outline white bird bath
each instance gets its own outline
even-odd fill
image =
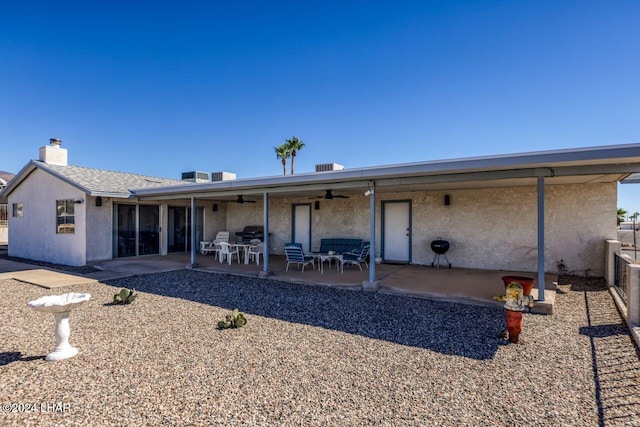
[[[28,303],[28,306],[37,311],[53,314],[56,324],[55,332],[56,346],[53,351],[46,356],[46,360],[51,361],[55,361],[69,358],[74,356],[78,353],[78,349],[73,347],[69,343],[70,330],[69,321],[69,317],[71,310],[91,299],[91,294],[71,293],[66,294],[47,296],[37,299]]]

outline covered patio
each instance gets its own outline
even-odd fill
[[[190,224],[203,224],[203,239],[198,238],[197,227],[191,227],[190,267],[247,274],[385,292],[396,292],[442,298],[493,303],[492,296],[502,293],[500,276],[515,273],[537,279],[535,298],[540,307],[553,306],[554,275],[557,263],[570,264],[572,270],[589,270],[596,275],[604,275],[604,243],[615,232],[614,215],[617,182],[640,169],[639,145],[624,145],[423,162],[352,169],[325,169],[316,167],[316,172],[289,176],[225,180],[187,185],[132,189],[139,203],[182,204],[190,208]],[[322,246],[322,239],[335,237],[356,238],[370,243],[369,270],[330,275],[311,271],[285,271],[283,249],[287,242],[302,243],[307,254]],[[261,266],[222,266],[213,261],[201,261],[196,253],[200,240],[211,240],[216,231],[225,230],[235,233],[248,225],[262,225],[264,229],[264,257]],[[453,271],[433,270],[427,267],[433,254],[427,244],[441,238],[451,243],[451,255],[455,258]],[[374,258],[380,258],[384,263],[375,265]]]
[[[481,305],[503,306],[504,303],[494,300],[493,296],[504,294],[504,287],[500,277],[504,275],[514,275],[536,277],[534,272],[489,270],[460,268],[434,268],[426,266],[410,264],[399,265],[382,263],[376,265],[376,280],[380,283],[377,292],[404,295],[414,297]],[[355,266],[345,266],[343,274],[334,267],[324,266],[324,274],[317,268],[306,267],[304,272],[294,266],[285,272],[286,260],[284,256],[270,255],[270,274],[267,279],[305,284],[336,287],[358,291],[362,290],[362,283],[368,280],[369,271],[364,268],[362,272]],[[151,256],[115,259],[98,264],[105,271],[91,275],[99,279],[103,279],[131,274],[143,274],[191,267],[191,255],[186,253],[163,256]],[[208,272],[254,277],[261,277],[262,265],[238,263],[220,263],[215,256],[197,254],[195,269]],[[555,303],[556,275],[545,274],[545,300],[537,302],[532,312],[536,313],[551,314]],[[539,301],[537,284],[532,291],[533,297]]]

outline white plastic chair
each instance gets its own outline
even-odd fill
[[[222,263],[226,257],[229,266],[232,262],[233,255],[235,255],[238,262],[239,262],[239,254],[237,246],[233,246],[227,242],[222,241],[216,244],[220,248],[218,253],[219,255],[219,262]]]
[[[200,254],[205,255],[211,252],[217,252],[214,242],[210,241],[201,241],[200,244]]]
[[[217,233],[215,238],[213,242],[215,244],[222,242],[228,242],[229,240],[229,232],[227,231],[221,231]]]
[[[257,266],[258,265],[260,265],[260,255],[263,255],[263,251],[264,245],[262,242],[258,241],[258,243],[254,246],[249,247],[248,250],[249,261],[250,261],[255,258]]]
[[[201,242],[201,253],[205,254],[211,252],[212,252],[219,257],[220,247],[217,243],[224,242],[228,242],[229,238],[229,231],[220,231],[219,233],[218,231],[214,240],[210,242]],[[203,246],[204,243],[204,248]]]

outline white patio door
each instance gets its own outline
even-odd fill
[[[409,263],[411,258],[411,201],[385,201],[382,203],[383,229],[383,243],[382,245],[383,249],[382,258],[386,262]]]
[[[301,243],[304,253],[311,253],[311,204],[293,204],[292,241],[296,243]]]

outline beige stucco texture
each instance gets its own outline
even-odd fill
[[[68,199],[85,200],[85,193],[58,179],[51,179],[51,175],[38,169],[29,176],[29,185],[18,186],[9,197],[9,205],[16,203],[23,203],[23,217],[10,217],[9,238],[11,244],[9,248],[9,255],[24,258],[78,266],[86,264],[86,216],[85,203],[75,205],[75,232],[71,234],[56,234],[56,201]]]
[[[500,270],[537,271],[537,188],[533,186],[392,193],[376,191],[376,246],[371,250],[380,255],[383,201],[409,201],[411,208],[410,237],[410,263],[430,265],[434,256],[430,246],[431,241],[440,237],[452,243],[447,256],[454,267]],[[23,202],[23,218],[10,218],[10,256],[74,265],[83,265],[91,261],[111,258],[113,253],[113,202],[137,203],[131,200],[103,198],[101,207],[96,206],[95,199],[72,186],[40,170],[35,170],[29,178],[29,185],[18,186],[9,197],[9,204]],[[570,271],[590,270],[590,275],[602,276],[604,272],[604,241],[616,238],[616,182],[573,185],[545,185],[545,266],[547,272],[555,273],[561,258]],[[284,244],[292,240],[293,205],[309,204],[311,215],[311,248],[318,251],[322,238],[356,238],[369,241],[370,199],[359,193],[329,200],[310,197],[289,198],[269,197],[269,251],[274,254],[284,254]],[[196,200],[197,206],[204,208],[204,240],[212,240],[218,231],[229,231],[233,237],[247,225],[262,225],[264,220],[263,200],[259,197],[255,203],[218,202],[204,199]],[[56,234],[56,200],[76,199],[84,201],[75,205],[75,234]],[[161,255],[167,252],[167,203],[157,202],[161,207]],[[170,205],[190,205],[190,200],[171,201]],[[444,205],[445,194],[450,195],[451,205]]]
[[[499,188],[397,193],[392,194],[379,192],[376,202],[376,253],[380,253],[381,237],[381,201],[411,200],[411,263],[430,265],[435,254],[430,249],[430,241],[440,237],[452,243],[447,257],[455,267],[526,271],[537,271],[537,187],[509,187]],[[591,275],[604,275],[604,241],[615,238],[616,183],[585,185],[546,185],[545,190],[545,263],[547,272],[556,272],[556,263],[562,259],[570,270],[581,271],[589,269]],[[271,198],[269,205],[270,252],[281,254],[285,243],[292,239],[292,204],[307,203],[311,204],[312,228],[312,248],[319,248],[321,239],[336,237],[369,239],[369,199],[361,195],[353,195],[348,199],[320,200],[319,210],[314,209],[314,200]],[[226,216],[226,228],[232,235],[246,225],[263,224],[262,200],[254,204],[226,203],[207,216]],[[451,204],[445,207],[444,194],[450,194]],[[207,229],[206,235],[212,236],[221,229]]]
[[[537,271],[537,189],[533,187],[499,188],[450,191],[451,206],[444,206],[443,199],[445,193],[419,193],[412,196],[413,204],[412,261],[417,264],[430,264],[433,259],[430,242],[439,236],[451,242],[451,248],[447,255],[454,265],[460,267],[505,270]],[[590,185],[570,185],[546,186],[545,191],[545,265],[548,272],[556,272],[556,263],[562,259],[571,270],[582,270],[591,269],[592,274],[603,275],[604,243],[615,229],[615,215],[616,197],[615,184],[594,184]]]

